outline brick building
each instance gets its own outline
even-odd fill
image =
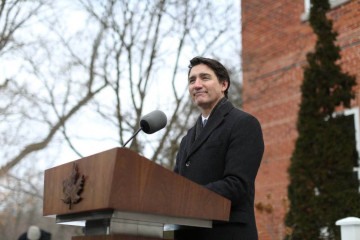
[[[307,18],[310,4],[310,0],[241,0],[242,9],[243,81],[243,109],[253,114],[260,120],[263,128],[265,144],[265,152],[257,179],[256,190],[256,213],[260,240],[266,240],[283,239],[286,230],[283,222],[287,206],[287,191],[288,179],[287,172],[297,136],[296,123],[301,95],[300,91],[303,75],[303,68],[306,63],[306,53],[313,50],[316,39],[308,23]],[[341,66],[344,71],[356,76],[360,81],[360,0],[331,0],[332,9],[328,16],[333,20],[334,29],[338,32],[338,44],[341,49]],[[355,129],[359,132],[359,89],[356,88],[356,98],[353,102],[353,108],[345,113],[354,114]]]

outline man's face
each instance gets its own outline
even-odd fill
[[[211,68],[204,64],[200,64],[193,67],[192,68],[189,74],[188,85],[189,92],[192,99],[195,104],[202,110],[203,114],[209,114],[213,108],[220,99],[224,97],[224,91],[227,89],[228,83],[227,81],[220,82],[214,72]]]

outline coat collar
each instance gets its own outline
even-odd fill
[[[226,116],[234,107],[232,103],[225,98],[221,100],[219,104],[210,115],[210,116],[206,125],[197,138],[195,140],[196,129],[196,125],[198,125],[201,121],[201,117],[200,115],[194,127],[190,129],[188,134],[189,134],[191,140],[187,142],[187,145],[188,153],[186,157],[187,158],[199,148],[206,140],[211,134],[223,121]]]

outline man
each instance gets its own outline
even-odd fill
[[[231,210],[229,222],[213,222],[213,228],[186,228],[175,231],[175,240],[243,240],[258,240],[254,211],[254,183],[263,154],[264,146],[261,127],[256,118],[234,107],[227,97],[230,81],[229,74],[223,65],[217,61],[209,58],[195,57],[190,62],[188,76],[188,89],[193,102],[202,112],[194,126],[188,131],[186,136],[182,139],[176,161],[175,172],[231,200]]]

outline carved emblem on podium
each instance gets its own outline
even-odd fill
[[[77,164],[75,163],[74,162],[72,172],[69,178],[64,180],[63,183],[63,191],[64,197],[62,200],[64,203],[69,205],[69,209],[71,209],[72,205],[80,202],[82,199],[80,195],[83,190],[85,179],[84,175],[80,175]]]

